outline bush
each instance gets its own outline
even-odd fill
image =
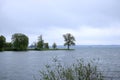
[[[72,65],[67,67],[63,66],[60,62],[57,61],[57,59],[54,59],[55,65],[47,65],[45,66],[46,70],[41,70],[40,73],[40,80],[103,80],[103,76],[102,76],[101,72],[98,71],[97,66],[95,66],[92,62],[86,63],[85,64],[83,60],[77,60],[77,62],[72,64]]]

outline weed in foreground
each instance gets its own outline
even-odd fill
[[[97,66],[95,66],[93,62],[90,62],[86,63],[82,60],[81,59],[76,61],[76,62],[69,66],[65,66],[60,63],[57,59],[54,59],[54,63],[56,64],[52,65],[47,65],[45,66],[45,70],[41,70],[40,73],[40,80],[104,80],[102,75],[101,72],[98,71]]]

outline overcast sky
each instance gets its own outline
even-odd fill
[[[12,34],[17,33],[21,33],[25,34],[29,37],[30,43],[37,41],[38,36],[42,34],[43,36],[44,41],[50,43],[48,44],[52,44],[54,41],[58,44],[63,44],[64,40],[62,35],[66,33],[70,33],[74,35],[76,39],[76,44],[81,45],[120,45],[120,0],[0,0],[0,35],[4,35],[6,37],[7,41],[11,41],[11,38]]]

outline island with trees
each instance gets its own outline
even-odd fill
[[[0,37],[0,51],[22,51],[33,50],[37,50],[41,51],[46,50],[72,50],[74,49],[70,49],[70,46],[74,46],[75,44],[75,39],[73,35],[69,33],[67,33],[63,35],[64,41],[64,43],[65,41],[64,46],[68,46],[67,47],[66,49],[65,48],[61,49],[59,49],[57,44],[55,43],[57,42],[53,42],[53,44],[52,44],[50,49],[49,43],[45,42],[44,41],[42,37],[42,36],[41,34],[38,38],[38,41],[33,44],[29,46],[28,47],[29,43],[29,37],[24,34],[20,33],[16,33],[12,35],[11,42],[6,42],[6,38],[2,35]]]

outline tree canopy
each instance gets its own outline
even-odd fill
[[[4,47],[6,42],[6,38],[2,35],[0,37],[0,51],[4,50]]]
[[[12,35],[12,40],[13,48],[16,50],[27,50],[29,41],[29,38],[25,35],[20,33],[16,33]]]
[[[13,49],[12,44],[11,42],[6,42],[5,44],[5,48],[4,46],[5,50],[12,50]]]
[[[52,46],[53,49],[56,49],[57,48],[57,44],[54,42]]]
[[[73,45],[75,45],[75,41],[74,43],[75,39],[74,36],[72,34],[68,33],[63,35],[65,43],[64,42],[64,46],[67,46],[68,50],[71,49],[69,47]]]
[[[41,34],[38,38],[37,47],[37,49],[43,49],[44,43],[44,39],[43,41],[42,36]]]

